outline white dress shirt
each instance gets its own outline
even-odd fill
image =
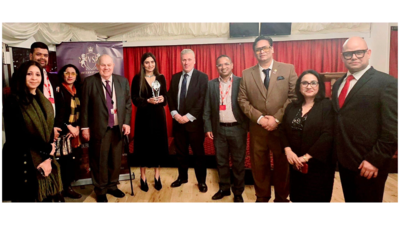
[[[177,104],[177,108],[179,109],[180,100],[181,86],[184,78],[184,74],[188,74],[186,84],[186,94],[185,98],[187,95],[188,89],[190,82],[194,70],[193,68],[190,72],[186,73],[183,70],[182,73],[182,77],[181,75],[180,80],[178,85],[179,91],[178,89]],[[192,122],[197,119],[192,115],[189,113],[188,114],[187,112],[186,117]],[[178,112],[177,110],[174,110],[170,112],[173,119],[175,115],[179,113]]]
[[[267,68],[263,68],[259,63],[259,69],[262,82],[264,83],[264,81],[266,77],[266,76],[263,71],[265,69],[270,69],[268,76],[270,77],[270,73],[271,75],[274,60],[272,60],[271,65]],[[264,117],[263,115],[259,117],[257,121],[257,124],[259,124],[259,120],[260,121],[262,117]]]
[[[359,79],[364,75],[367,70],[371,68],[371,67],[369,64],[366,68],[360,71],[356,72],[352,74],[348,71],[345,78],[344,78],[342,83],[340,85],[338,91],[338,98],[346,82],[346,78],[350,75],[353,75],[354,79],[351,80],[349,85],[348,92],[346,94],[346,98],[349,92],[350,93],[351,90]]]

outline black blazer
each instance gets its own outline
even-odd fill
[[[208,82],[208,88],[207,93],[205,99],[203,119],[204,121],[204,132],[208,132],[212,131],[214,136],[217,135],[220,128],[219,108],[220,102],[219,77]],[[248,130],[249,119],[245,115],[240,108],[237,99],[241,78],[237,77],[238,76],[233,75],[232,94],[231,93],[232,110],[235,118],[244,131],[247,132]]]
[[[182,72],[177,73],[173,75],[168,93],[168,103],[170,111],[176,110],[179,114],[183,116],[188,113],[189,113],[197,119],[192,122],[185,123],[185,129],[190,132],[199,131],[203,131],[203,121],[204,101],[207,89],[208,80],[208,76],[206,74],[194,69],[187,91],[186,99],[185,100],[186,110],[182,112],[179,111],[177,107],[178,105],[178,100],[179,82]],[[173,118],[173,130],[175,131],[180,124],[175,120]]]
[[[90,139],[94,138],[96,140],[101,140],[104,136],[107,130],[108,124],[108,113],[106,102],[106,97],[103,88],[100,74],[97,73],[84,79],[82,90],[81,109],[81,128],[90,127]],[[130,126],[132,108],[131,101],[129,83],[125,77],[113,74],[112,77],[116,94],[117,104],[118,123],[120,128],[125,124]],[[120,132],[122,137],[124,133]]]
[[[330,100],[326,99],[315,103],[311,110],[309,112],[303,128],[302,139],[302,144],[300,152],[294,152],[299,156],[303,155],[307,153],[317,160],[324,163],[333,164],[332,152],[333,152],[333,126],[334,119],[332,105]],[[301,106],[298,106],[291,102],[286,108],[281,125],[279,127],[280,136],[282,148],[288,147],[292,147],[291,138],[294,135],[291,127],[293,118],[295,117]]]
[[[337,80],[332,89],[332,101],[335,114],[335,151],[337,155],[339,163],[346,168],[357,172],[359,166],[363,160],[366,160],[378,168],[381,169],[389,166],[389,161],[392,157],[397,149],[397,119],[398,115],[397,110],[397,99],[398,80],[389,75],[378,71],[371,67],[357,82],[348,94],[342,108],[339,109],[338,100],[338,89],[345,76]]]

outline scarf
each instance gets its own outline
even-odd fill
[[[38,102],[35,97],[30,104],[26,104],[20,103],[20,107],[28,132],[36,138],[40,138],[46,143],[50,143],[51,134],[53,129],[54,123],[54,114],[53,107],[49,100],[43,95],[41,91],[37,89],[36,93],[38,97]],[[52,171],[50,175],[44,178],[39,172],[36,172],[36,177],[38,181],[38,195],[37,199],[41,201],[50,196],[54,196],[62,191],[62,184],[60,172],[59,165],[54,158],[51,163],[52,167]],[[44,161],[41,155],[36,151],[31,149],[30,151],[35,169],[36,169],[38,165]],[[40,104],[43,107],[44,113],[41,109]]]

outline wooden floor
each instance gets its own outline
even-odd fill
[[[178,176],[178,170],[175,168],[161,168],[161,177],[163,188],[159,191],[155,190],[154,185],[154,169],[147,169],[146,175],[148,180],[149,190],[147,193],[140,190],[140,170],[136,167],[132,167],[132,172],[134,172],[136,177],[133,183],[134,196],[131,196],[130,185],[129,180],[121,181],[118,187],[127,195],[123,198],[116,198],[108,194],[107,195],[109,203],[124,202],[233,202],[233,194],[216,201],[210,198],[219,190],[218,181],[218,175],[216,169],[207,169],[207,178],[206,183],[208,187],[208,192],[204,193],[200,193],[198,189],[197,183],[193,169],[189,169],[189,182],[176,188],[171,188],[170,185]],[[398,202],[398,174],[389,174],[386,184],[383,202]],[[66,202],[96,202],[96,195],[94,194],[92,185],[88,185],[84,186],[74,187],[74,190],[84,196],[80,199],[74,199],[66,198]],[[339,175],[336,171],[334,184],[334,188],[331,201],[334,202],[344,202],[344,199]],[[256,199],[254,187],[253,185],[246,185],[243,195],[242,195],[245,202],[255,202]],[[271,198],[270,202],[274,200]]]

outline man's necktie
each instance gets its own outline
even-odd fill
[[[187,87],[186,89],[187,84],[187,80],[188,74],[184,74],[184,76],[181,86],[181,90],[179,100],[179,112],[182,113],[184,112],[185,108],[185,100],[187,89],[186,91]]]
[[[351,80],[355,78],[354,77],[353,75],[349,75],[346,79],[346,82],[340,94],[338,99],[339,103],[339,107],[340,109],[343,105],[345,101],[347,93],[348,93],[348,91],[350,83]]]
[[[262,70],[265,75],[264,84],[267,90],[268,90],[269,84],[270,79],[269,74],[270,69],[266,69]]]
[[[109,116],[108,121],[108,126],[112,128],[114,125],[114,114],[111,112],[115,112],[113,110],[112,96],[113,94],[110,87],[109,82],[110,81],[106,81],[106,99]]]

